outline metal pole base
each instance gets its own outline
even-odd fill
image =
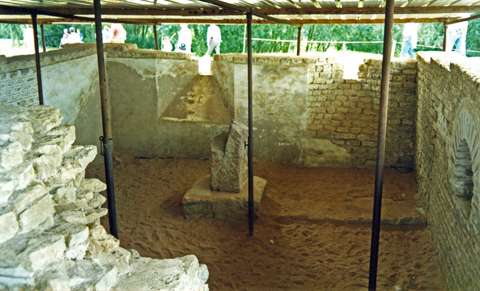
[[[112,151],[113,149],[113,140],[101,137],[103,147],[103,151],[105,170],[105,176],[107,187],[107,198],[108,212],[109,226],[110,232],[114,237],[118,238],[118,232],[116,216],[115,189],[114,191],[113,163]]]

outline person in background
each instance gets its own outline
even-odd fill
[[[77,28],[77,31],[74,27],[70,27],[69,29],[68,36],[68,42],[66,43],[73,44],[78,43],[82,43],[80,32]]]
[[[60,47],[62,47],[66,44],[68,43],[69,39],[68,40],[69,36],[68,29],[64,29],[63,31],[63,35],[60,42]]]
[[[466,38],[468,27],[468,21],[452,24],[447,26],[447,42],[446,51],[449,52],[454,51],[464,55],[466,54]]]
[[[419,27],[418,23],[406,23],[403,28],[402,35],[402,45],[400,57],[407,57],[411,58],[415,56],[415,51],[417,46],[418,38],[418,27]]]
[[[127,33],[122,24],[117,23],[113,23],[111,26],[110,31],[111,29],[111,41],[109,42],[116,43],[125,43],[127,37]]]
[[[109,43],[111,42],[112,34],[111,30],[109,26],[105,26],[102,30],[102,38],[104,43]]]
[[[79,29],[76,29],[76,33],[77,37],[79,43],[83,43],[83,37]]]
[[[216,25],[215,24],[211,24],[208,28],[207,33],[207,45],[208,49],[207,51],[207,55],[210,56],[215,49],[215,54],[220,54],[221,38],[221,32],[220,28]]]
[[[178,33],[178,40],[176,44],[176,48],[175,51],[187,53],[191,53],[192,35],[192,33],[187,24],[180,24],[181,28],[179,32]]]
[[[162,41],[162,49],[160,50],[167,52],[171,52],[173,49],[173,47],[171,43],[170,38],[169,36],[163,36]]]

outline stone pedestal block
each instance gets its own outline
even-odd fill
[[[188,218],[197,218],[202,217],[236,221],[246,220],[248,211],[248,187],[244,186],[239,193],[212,191],[209,184],[210,176],[205,176],[197,181],[185,195],[182,202],[185,216]],[[254,177],[254,204],[256,213],[259,211],[260,205],[264,192],[267,181],[259,177]]]
[[[232,122],[229,133],[224,133],[215,137],[211,145],[211,178],[210,185],[212,190],[227,192],[240,192],[247,178],[247,162],[246,145],[248,133],[247,128],[242,124],[236,122]]]

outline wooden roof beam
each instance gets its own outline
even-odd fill
[[[53,12],[39,8],[33,8],[13,7],[4,5],[0,5],[0,14],[15,15],[21,14],[22,15],[27,15],[25,14],[32,15],[32,14],[39,15],[47,15],[57,17],[80,20],[89,21],[94,21],[94,18],[89,17],[77,16],[72,14],[64,13]]]
[[[145,8],[121,7],[115,8],[106,6],[108,7],[102,7],[102,15],[116,15],[151,16],[159,15],[168,16],[197,16],[230,15],[242,15],[245,14],[237,10],[223,9],[216,7],[201,7],[169,8],[158,6],[149,6]],[[71,16],[76,15],[93,15],[94,11],[91,7],[30,7],[26,8],[22,7],[16,7],[4,5],[0,5],[0,15],[18,15],[31,14],[27,11],[36,11],[42,15],[58,16],[67,15]]]
[[[480,18],[480,12],[469,17],[457,19],[454,20],[446,21],[445,22],[446,25],[458,23],[466,21],[474,20]]]
[[[142,24],[148,25],[161,23],[164,24],[188,23],[195,24],[209,24],[213,23],[222,24],[245,24],[245,19],[222,19],[208,18],[208,17],[193,19],[183,18],[179,18],[158,18],[154,19],[142,18],[114,18],[102,18],[103,23],[119,23]],[[289,24],[299,25],[310,24],[383,24],[383,18],[376,18],[374,19],[368,18],[358,19],[290,19]],[[458,18],[398,18],[393,20],[396,23],[430,23],[434,22],[449,23],[453,23],[459,20]],[[38,24],[84,23],[88,23],[93,21],[82,20],[66,18],[38,18]],[[0,18],[0,23],[25,24],[31,24],[31,20],[28,17],[24,18]],[[272,24],[272,22],[264,19],[254,19],[253,22],[257,24]]]
[[[224,8],[228,9],[235,10],[245,13],[251,12],[253,16],[254,15],[261,18],[277,23],[290,24],[288,20],[272,17],[267,14],[261,13],[258,12],[258,9],[245,8],[232,4],[219,0],[198,0],[205,3],[206,3],[215,5]]]
[[[107,7],[102,7],[102,15],[126,15],[149,16],[208,16],[244,15],[250,8],[248,7],[238,6],[217,0],[202,0],[207,3],[215,3],[225,5],[222,7],[207,7],[201,8],[197,7],[175,8],[169,8],[158,6],[149,6],[145,8]],[[267,7],[259,9],[254,9],[254,15],[264,18],[264,17],[277,19],[271,15],[338,15],[342,14],[347,15],[361,15],[376,14],[383,15],[384,9],[380,7],[345,7],[341,8],[327,7],[310,7],[300,8],[286,7],[278,9],[271,7]],[[89,7],[73,7],[67,8],[63,7],[35,8],[37,7],[25,8],[18,8],[4,5],[0,5],[0,14],[30,14],[30,12],[25,13],[25,10],[32,11],[37,11],[39,15],[50,15],[54,16],[63,15],[93,15],[93,9]],[[408,6],[395,8],[396,15],[411,14],[441,14],[464,13],[471,13],[480,12],[480,5],[475,6],[446,6],[414,7]]]

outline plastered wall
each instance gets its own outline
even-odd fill
[[[416,141],[416,157],[419,194],[426,206],[428,222],[441,262],[441,266],[446,277],[449,290],[480,290],[480,255],[480,195],[479,191],[480,179],[480,75],[477,70],[480,62],[472,58],[468,59],[442,53],[424,53],[418,59],[418,97]]]
[[[371,166],[375,158],[375,148],[381,60],[371,58],[363,61],[357,80],[344,80],[342,65],[331,55],[321,55],[302,57],[279,55],[259,55],[254,57],[253,69],[255,156],[259,159],[305,166]],[[166,157],[209,158],[211,138],[227,129],[227,122],[219,123],[163,118],[168,106],[185,98],[198,74],[197,61],[188,55],[137,49],[130,45],[107,45],[106,49],[109,92],[111,97],[113,130],[116,150],[129,152],[141,157]],[[81,144],[99,144],[98,137],[102,134],[95,50],[91,45],[82,45],[43,54],[42,60],[46,103],[60,108],[66,117],[64,122],[75,124],[77,129],[77,142]],[[393,67],[387,154],[387,165],[414,167],[416,62],[395,61]],[[214,57],[212,84],[218,87],[219,96],[230,115],[238,121],[247,123],[247,78],[246,55],[228,54]],[[37,98],[33,59],[28,56],[3,60],[8,64],[0,73],[0,82],[4,82],[0,99],[16,103],[34,103]]]
[[[375,159],[376,135],[378,115],[381,61],[378,57],[374,59],[370,56],[361,62],[357,80],[345,79],[342,66],[335,56],[323,54],[313,57],[255,56],[253,68],[253,103],[255,142],[255,154],[258,158],[308,166],[332,165],[337,166],[373,166]],[[414,162],[416,92],[416,61],[395,60],[392,66],[391,89],[387,146],[387,165],[391,165],[413,168]],[[214,68],[214,75],[219,81],[230,109],[235,115],[236,119],[246,122],[247,114],[246,55],[221,55],[216,57]]]
[[[44,94],[44,103],[53,105],[61,110],[64,116],[64,124],[77,124],[77,142],[81,144],[96,144],[101,132],[100,105],[98,88],[97,61],[94,47],[90,45],[72,45],[67,48],[43,54],[41,59]],[[38,104],[38,98],[35,65],[33,56],[18,56],[9,58],[0,57],[0,101],[9,104],[29,105]]]
[[[143,50],[132,50],[128,51],[108,51],[109,92],[112,99],[113,129],[116,149],[130,152],[137,156],[148,157],[180,157],[205,158],[209,156],[211,138],[227,128],[227,125],[177,120],[167,120],[162,117],[169,104],[185,95],[198,71],[197,62],[187,55],[172,53],[166,53]]]

